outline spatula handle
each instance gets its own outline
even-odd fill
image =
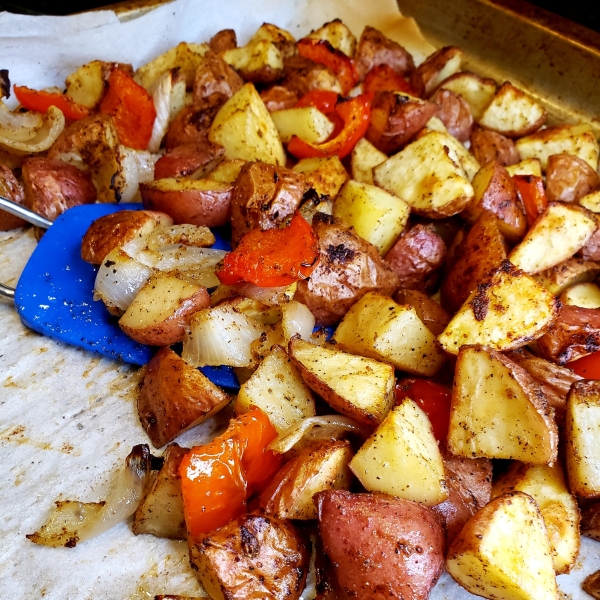
[[[53,222],[32,211],[1,196],[0,197],[0,208],[5,211],[13,215],[21,218],[33,225],[46,229],[48,229],[52,224]]]

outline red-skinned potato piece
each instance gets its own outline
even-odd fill
[[[210,49],[215,53],[219,54],[227,50],[233,49],[237,47],[237,39],[235,30],[231,29],[225,29],[218,32],[210,39],[209,44]]]
[[[233,96],[242,86],[244,82],[234,69],[230,66],[217,54],[211,51],[204,55],[196,71],[194,80],[193,93],[194,103],[200,103],[207,101],[211,104],[223,102]]]
[[[432,299],[423,292],[418,290],[400,289],[394,294],[393,299],[399,304],[408,304],[413,306],[419,318],[428,329],[435,335],[440,335],[450,321],[450,316],[436,301]]]
[[[429,100],[438,106],[438,113],[437,115],[447,128],[448,132],[461,142],[469,141],[473,125],[473,119],[470,107],[463,97],[447,89],[438,89]]]
[[[314,496],[319,512],[319,526],[324,548],[333,566],[333,571],[341,588],[351,597],[363,600],[382,600],[392,598],[401,598],[405,600],[426,600],[443,569],[444,533],[438,515],[431,509],[415,502],[389,496],[372,494],[354,494],[344,491],[325,491]]]
[[[181,109],[170,124],[164,141],[167,152],[171,151],[178,146],[188,143],[200,143],[207,140],[208,132],[214,118],[223,103],[219,101],[211,103],[204,101],[201,103],[195,103]]]
[[[441,82],[458,71],[460,67],[463,52],[460,48],[453,46],[445,46],[431,55],[413,71],[410,77],[410,82],[411,86],[420,97],[427,97],[434,91]]]
[[[188,143],[178,146],[164,155],[155,163],[154,179],[185,177],[191,177],[195,179],[202,177],[215,168],[224,159],[224,148],[207,140],[195,143]]]
[[[398,150],[415,136],[438,110],[436,105],[427,101],[413,98],[405,94],[387,91],[381,91],[376,93],[371,106],[371,119],[365,138],[379,150],[387,154],[392,154]]]
[[[325,90],[334,91],[338,93],[342,92],[340,83],[334,73],[326,66],[299,55],[293,55],[284,59],[284,78],[281,84],[294,93],[301,97],[311,90]]]
[[[52,221],[59,215],[71,207],[94,202],[97,196],[96,190],[92,183],[88,174],[71,165],[59,160],[36,157],[27,159],[23,164],[22,172],[25,194],[25,206]]]
[[[539,349],[546,358],[562,365],[568,362],[600,350],[600,309],[585,308],[571,305],[562,305],[557,318],[546,334],[537,340]]]
[[[140,191],[145,209],[163,212],[171,216],[176,224],[186,223],[213,227],[225,225],[229,220],[233,186],[229,184],[207,180],[187,180],[172,178],[167,178],[144,184],[140,184]]]
[[[414,69],[414,62],[411,55],[400,45],[387,37],[378,30],[370,26],[366,26],[363,31],[359,40],[354,58],[355,65],[360,79],[364,79],[365,75],[375,66],[382,64],[387,64],[400,75],[409,75]]]
[[[384,295],[391,295],[399,286],[398,276],[380,257],[376,247],[355,234],[353,229],[347,227],[334,217],[317,212],[313,220],[313,229],[319,241],[319,261],[309,279],[298,281],[295,299],[308,307],[319,325],[330,325],[339,321],[356,301],[369,291],[377,291]]]
[[[294,91],[290,90],[284,86],[276,85],[260,92],[260,96],[268,110],[272,112],[292,108],[295,106],[298,101],[299,97]]]
[[[584,260],[595,261],[600,261],[600,215],[596,215],[596,219],[599,224],[599,228],[593,233],[579,253]]]
[[[446,253],[446,246],[441,237],[437,234],[433,225],[427,225],[417,224],[398,240],[385,257],[385,261],[396,273],[400,280],[400,287],[406,289],[417,289],[424,290],[431,284],[435,271],[443,264]]]
[[[479,129],[474,129],[470,136],[472,152],[480,165],[484,165],[491,161],[495,161],[504,166],[514,165],[520,161],[520,157],[513,140],[494,131]]]
[[[549,156],[546,169],[546,196],[548,201],[576,202],[587,194],[600,189],[600,177],[597,172],[592,169],[587,162],[576,156],[565,154],[557,154]]]
[[[25,200],[24,190],[10,169],[0,163],[0,195],[9,200],[18,204],[23,205]],[[0,209],[0,231],[6,231],[20,227],[28,224],[24,220],[8,213]]]
[[[169,348],[164,347],[148,363],[137,403],[137,408],[140,421],[155,447],[160,448],[188,429],[199,424],[220,410],[229,403],[230,397],[208,379],[198,370],[189,365]]]

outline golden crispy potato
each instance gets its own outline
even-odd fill
[[[199,371],[189,365],[174,352],[168,348],[161,348],[148,364],[137,404],[138,414],[143,427],[156,447],[163,446],[185,431],[199,424],[226,406],[230,400],[229,396],[209,380]]]
[[[96,219],[88,229],[82,240],[81,253],[83,260],[95,265],[101,264],[109,253],[116,248],[124,245],[137,237],[145,237],[158,227],[172,225],[174,220],[163,212],[123,210]]]
[[[332,71],[324,65],[298,55],[293,55],[284,59],[284,78],[281,84],[287,89],[291,91],[300,97],[312,90],[323,90],[332,91],[341,94],[342,89],[338,79]]]
[[[366,600],[382,600],[386,598],[404,598],[408,600],[426,600],[443,569],[444,533],[438,517],[431,509],[412,501],[376,494],[354,494],[344,491],[325,491],[316,496],[319,512],[319,526],[324,549],[332,564],[334,576],[341,587],[354,597]]]
[[[471,144],[471,148],[478,162],[482,165],[494,161],[504,166],[514,165],[519,162],[520,158],[513,141],[509,138],[502,135],[494,131],[479,129],[475,129],[471,134],[470,138]]]
[[[447,89],[461,96],[469,105],[474,119],[478,122],[487,107],[488,107],[496,93],[497,85],[493,79],[479,77],[479,76],[467,71],[461,71],[452,75],[443,81],[440,85],[440,89]],[[482,162],[482,164],[488,160]]]
[[[471,294],[450,322],[445,330],[436,340],[445,351],[456,355],[462,345],[473,344],[482,344],[501,351],[516,349],[542,336],[548,329],[556,317],[558,309],[557,299],[533,279],[506,260],[497,268],[490,272]]]
[[[462,49],[452,46],[446,46],[432,54],[411,73],[410,80],[411,87],[422,97],[427,97],[445,80],[459,71],[461,66],[463,53]]]
[[[349,441],[333,441],[310,446],[300,451],[298,455],[284,465],[261,495],[260,506],[266,513],[281,518],[304,520],[316,519],[318,515],[313,496],[318,492],[335,489],[349,489],[352,482],[352,474],[348,466],[352,456],[352,450]]]
[[[566,290],[559,298],[563,304],[595,309],[600,308],[600,286],[594,283],[586,282],[588,283],[580,283]]]
[[[507,170],[511,176],[518,175],[531,175],[542,178],[541,161],[537,158],[528,158],[511,165],[506,166]]]
[[[579,200],[579,204],[592,212],[596,213],[600,213],[600,191],[592,192],[588,194]]]
[[[470,139],[471,132],[473,125],[473,119],[468,102],[460,95],[448,89],[443,88],[439,88],[429,100],[438,106],[438,117],[442,121],[448,132],[461,142],[465,142]]]
[[[351,154],[351,169],[352,179],[358,182],[373,185],[373,168],[381,164],[387,159],[387,155],[380,151],[363,136],[355,146]]]
[[[458,357],[452,397],[448,437],[448,450],[454,455],[474,458],[479,457],[513,459],[533,464],[553,464],[557,458],[558,444],[558,432],[552,411],[540,386],[524,369],[499,352],[479,346],[461,347]]]
[[[534,279],[542,285],[549,291],[557,296],[561,295],[564,291],[576,284],[593,281],[597,277],[600,272],[600,262],[585,260],[581,258],[573,257],[545,271],[534,275]]]
[[[499,497],[491,502],[469,520],[463,529],[450,545],[446,562],[446,569],[457,582],[472,593],[486,597],[501,600],[558,600],[558,592],[552,559],[552,553],[544,521],[534,499],[521,492],[514,492]]]
[[[313,31],[305,37],[309,39],[323,40],[329,42],[333,48],[339,50],[351,58],[355,55],[357,41],[355,37],[345,24],[339,18],[325,24],[321,27]]]
[[[151,534],[157,537],[186,540],[186,526],[184,518],[180,475],[179,470],[183,458],[188,452],[188,448],[182,448],[175,443],[168,446],[163,455],[163,463],[159,471],[155,474],[147,492],[134,514],[132,525],[133,534]]]
[[[211,227],[222,226],[229,221],[233,191],[232,184],[218,182],[207,178],[198,180],[193,180],[170,178],[166,178],[147,183],[140,184],[140,190],[144,207],[150,210],[155,210],[167,213],[178,224],[184,223]]]
[[[600,427],[600,383],[595,380],[585,380],[574,383],[567,398],[566,435],[566,463],[570,488],[573,494],[580,497],[589,498],[600,497],[600,449],[596,441]]]
[[[282,52],[276,43],[267,39],[251,40],[246,46],[226,50],[222,55],[224,61],[238,72],[246,80],[254,83],[269,84],[282,78],[284,65]]]
[[[310,556],[305,540],[290,522],[256,513],[249,513],[206,535],[197,540],[190,540],[190,560],[198,578],[212,599],[219,600],[246,600],[250,598],[260,598],[266,600],[298,600],[304,588]]]
[[[433,506],[448,499],[448,490],[445,482],[443,461],[433,431],[430,421],[425,412],[411,399],[407,398],[390,410],[383,421],[359,449],[350,462],[350,469],[368,492],[381,493],[418,502],[427,506]]]
[[[445,358],[435,345],[435,337],[419,319],[414,309],[406,305],[398,305],[390,298],[374,292],[369,292],[361,297],[350,309],[337,327],[333,337],[337,347],[350,353],[366,356],[392,364],[400,370],[419,375],[428,376],[434,375],[441,367]]]
[[[293,168],[292,170],[303,175],[309,187],[314,189],[321,196],[328,196],[333,199],[335,198],[343,185],[348,179],[348,174],[346,170],[338,157],[334,155],[330,157],[313,157],[300,160]]]
[[[106,87],[106,83],[110,74],[113,69],[118,69],[133,77],[133,70],[131,65],[113,62],[107,62],[99,60],[95,60],[81,66],[68,76],[65,81],[66,87],[65,95],[69,97],[77,103],[91,109],[95,108],[103,97]]]
[[[372,359],[314,345],[294,337],[289,343],[289,355],[307,385],[337,411],[359,422],[372,427],[381,423],[394,402],[393,388],[394,382],[394,370],[392,366]]]
[[[316,213],[313,222],[313,229],[319,241],[319,262],[308,280],[299,281],[294,299],[306,305],[314,316],[318,325],[328,325],[337,322],[360,297],[369,291],[378,291],[385,295],[391,295],[398,286],[398,278],[394,271],[384,263],[375,247],[355,234],[353,230],[342,225],[338,220],[322,213]]]
[[[546,172],[546,197],[550,201],[575,202],[600,188],[600,177],[596,171],[591,168],[589,164],[580,158],[569,154],[556,154],[548,157]]]
[[[11,170],[6,166],[0,163],[0,195],[7,199],[12,201],[18,204],[23,205],[25,201],[25,197],[23,188],[16,178]],[[0,231],[6,231],[27,225],[25,220],[10,214],[0,209]]]
[[[387,37],[378,30],[367,25],[363,30],[354,57],[355,65],[360,79],[362,80],[371,69],[376,66],[382,64],[386,64],[392,68],[401,75],[410,74],[414,68],[414,62],[412,56],[401,45]]]
[[[424,293],[418,290],[400,289],[394,294],[393,298],[398,304],[405,305],[409,305],[413,307],[418,317],[429,330],[436,336],[442,333],[450,320],[450,316],[439,304]]]
[[[90,203],[96,201],[97,193],[88,174],[71,165],[59,160],[37,157],[26,159],[22,167],[22,173],[25,198],[24,203],[27,208],[51,220],[55,220],[57,216],[73,206]]]
[[[495,481],[492,490],[492,499],[510,492],[517,491],[525,493],[532,497],[536,502],[544,519],[552,550],[554,569],[557,574],[568,573],[573,566],[578,556],[580,543],[579,520],[579,510],[575,498],[569,493],[562,467],[558,462],[552,467],[546,465],[528,465],[514,461],[508,471]]]
[[[322,112],[311,106],[305,107],[297,107],[271,112],[271,117],[277,129],[282,142],[289,143],[292,137],[296,136],[306,142],[313,144],[320,144],[329,138],[334,129],[334,125]]]
[[[218,165],[224,158],[224,148],[212,143],[207,140],[203,140],[202,142],[182,144],[165,154],[155,163],[154,172],[154,179],[185,177],[192,179],[198,179],[204,177]]]

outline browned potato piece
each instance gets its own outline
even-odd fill
[[[203,177],[209,172],[213,170],[224,158],[224,148],[207,140],[195,143],[188,143],[180,145],[164,155],[155,163],[154,176],[155,179],[186,177],[197,179]]]
[[[295,92],[281,85],[276,85],[260,92],[260,96],[269,112],[272,112],[296,107],[295,106],[299,98]]]
[[[188,449],[180,447],[177,443],[168,446],[163,455],[163,465],[153,478],[146,495],[134,513],[132,528],[134,534],[151,534],[157,537],[186,540],[186,526],[184,518],[180,476],[179,469],[184,456],[188,453]]]
[[[585,578],[581,585],[582,589],[594,599],[600,599],[600,571],[596,571]]]
[[[226,525],[197,540],[190,540],[190,562],[198,578],[210,596],[216,600],[247,600],[253,598],[264,600],[298,600],[304,588],[309,562],[309,554],[306,542],[290,522],[252,512],[232,521]]]
[[[446,79],[455,73],[459,71],[462,60],[463,50],[454,46],[446,46],[431,55],[411,74],[410,83],[419,96],[424,97],[428,96]]]
[[[447,270],[441,289],[442,304],[452,312],[456,311],[465,302],[469,295],[483,279],[484,275],[493,268],[497,267],[506,257],[506,243],[498,228],[498,218],[484,210],[467,234],[455,249],[453,260]]]
[[[184,107],[176,116],[170,124],[165,137],[164,142],[167,152],[183,144],[190,143],[199,143],[203,142],[207,139],[210,126],[222,103],[218,102],[211,104],[207,102],[199,104],[194,104]]]
[[[586,355],[600,350],[600,309],[593,309],[564,304],[560,309],[557,318],[546,334],[539,338],[538,347],[545,357],[556,362],[561,365]]]
[[[156,447],[160,447],[168,443],[184,431],[199,424],[223,408],[230,400],[229,396],[209,380],[199,371],[189,365],[169,348],[163,348],[149,361],[137,404],[138,414],[143,427]]]
[[[581,517],[580,526],[581,534],[600,542],[600,501],[594,501],[590,504],[585,506],[581,510]]]
[[[469,140],[473,124],[473,119],[469,105],[463,97],[453,91],[446,89],[438,89],[430,99],[430,101],[438,106],[438,111],[437,115],[444,124],[450,134],[462,142]]]
[[[485,458],[474,459],[449,455],[443,457],[444,463],[445,479],[449,494],[448,499],[432,508],[442,516],[445,525],[448,544],[460,532],[467,520],[490,501],[492,486],[492,464],[490,460]]]
[[[284,77],[282,85],[300,97],[312,90],[319,89],[341,93],[341,87],[337,78],[331,70],[324,65],[312,61],[299,55],[294,55],[284,59]]]
[[[600,188],[600,176],[587,162],[576,156],[568,154],[556,154],[548,157],[546,172],[546,194],[548,201],[576,202],[588,194]]]
[[[360,79],[362,80],[371,69],[376,66],[382,64],[386,64],[392,68],[401,75],[409,75],[414,69],[414,64],[412,56],[400,45],[387,37],[378,30],[370,26],[366,26],[363,31],[359,40],[354,58],[355,65]]]
[[[363,600],[382,600],[392,598],[402,598],[406,600],[426,600],[443,570],[444,534],[438,515],[431,509],[411,501],[384,495],[364,494],[354,494],[344,491],[325,491],[316,496],[319,512],[319,526],[324,548],[332,564],[336,579],[349,596]]]
[[[417,224],[396,242],[385,257],[385,261],[399,277],[401,287],[405,289],[419,289],[424,290],[431,286],[431,282],[435,283],[435,271],[443,264],[446,253],[446,247],[441,237],[437,234],[433,225],[427,225]]]
[[[170,215],[177,224],[185,223],[213,227],[225,225],[229,219],[233,185],[204,179],[198,180],[188,180],[172,178],[167,178],[144,184],[140,184],[140,191],[145,209],[161,211]]]
[[[437,112],[437,108],[435,104],[405,94],[388,91],[376,92],[371,108],[371,119],[365,138],[379,150],[387,154],[393,154],[414,137]]]
[[[218,55],[213,52],[209,51],[203,57],[195,73],[193,92],[194,102],[200,104],[206,101],[210,104],[220,103],[228,99],[241,88],[244,82],[234,69],[230,66]]]
[[[231,205],[232,244],[236,245],[244,233],[256,228],[264,230],[276,228],[287,220],[299,206],[308,187],[304,176],[289,169],[261,162],[250,162],[243,165],[234,187]]]
[[[96,219],[89,228],[82,239],[81,254],[83,260],[95,265],[101,264],[107,255],[114,249],[122,246],[137,237],[142,237],[148,234],[157,227],[164,225],[173,225],[173,219],[164,213],[147,211],[122,210]]]
[[[514,165],[520,161],[520,156],[513,141],[509,138],[491,130],[476,129],[471,132],[471,148],[478,162],[482,165],[494,160],[504,166]]]
[[[596,214],[595,218],[599,225],[599,228],[593,233],[579,253],[584,261],[600,261],[600,216]]]
[[[597,277],[600,272],[600,263],[580,258],[573,257],[553,267],[535,275],[534,278],[553,294],[559,296],[567,289],[579,283],[591,282]]]
[[[428,329],[436,336],[442,333],[450,320],[450,315],[435,301],[419,290],[401,289],[394,294],[393,299],[399,304],[407,304],[413,306],[419,318]]]
[[[224,29],[216,33],[209,41],[209,47],[213,52],[218,54],[227,50],[232,49],[237,47],[237,39],[235,30],[231,29]]]
[[[26,159],[22,167],[22,172],[25,194],[25,205],[31,210],[51,220],[71,207],[94,202],[97,196],[96,190],[92,183],[88,174],[71,165],[59,160],[37,157]]]
[[[24,192],[22,187],[10,169],[0,163],[0,195],[7,199],[19,204],[23,205],[25,200]],[[12,215],[0,209],[0,231],[6,231],[26,225],[26,221],[18,217]]]
[[[332,489],[349,489],[352,479],[352,474],[348,466],[353,453],[348,441],[335,441],[316,445],[304,449],[294,458],[283,466],[261,495],[260,506],[268,514],[281,518],[308,520],[317,518],[317,509],[312,499],[315,493]]]
[[[340,221],[328,215],[317,213],[313,219],[313,229],[319,241],[319,262],[308,280],[303,280],[298,283],[295,299],[306,305],[315,317],[318,324],[323,325],[333,324],[340,320],[354,302],[369,291],[377,291],[384,295],[391,295],[399,286],[397,275],[380,257],[376,248],[355,234],[353,230],[342,225]]]
[[[474,199],[461,214],[467,221],[474,222],[483,211],[488,211],[496,215],[499,219],[498,226],[502,234],[510,241],[514,243],[518,241],[524,236],[527,226],[526,216],[517,195],[516,189],[512,179],[504,166],[494,161],[484,165],[475,176],[472,182],[474,193]]]

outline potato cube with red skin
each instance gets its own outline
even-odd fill
[[[200,142],[183,144],[175,148],[161,157],[155,164],[154,178],[159,179],[173,177],[190,177],[197,179],[204,176],[218,165],[224,159],[224,147],[204,140]]]
[[[353,494],[346,491],[337,490],[321,492],[315,496],[319,514],[319,526],[324,548],[333,566],[333,571],[340,586],[348,596],[365,600],[382,600],[392,598],[401,598],[405,600],[426,600],[442,572],[444,559],[444,531],[438,516],[433,510],[415,502],[390,496],[373,494]]]
[[[23,189],[11,170],[7,166],[0,164],[0,195],[9,200],[21,205],[24,204],[25,198]],[[12,215],[0,209],[0,231],[6,231],[26,225],[26,221],[16,216]]]
[[[482,165],[494,160],[504,166],[508,166],[516,164],[520,161],[520,157],[513,141],[509,138],[499,133],[489,130],[477,129],[472,131],[470,139],[471,143],[471,148],[478,162]]]
[[[473,124],[473,118],[470,107],[466,100],[459,94],[447,89],[439,88],[429,100],[438,106],[438,113],[437,115],[446,127],[449,133],[462,142],[469,140]]]
[[[546,169],[546,194],[548,201],[576,202],[590,193],[600,189],[600,176],[587,162],[576,156],[568,154],[556,154],[548,157],[548,161]]]

